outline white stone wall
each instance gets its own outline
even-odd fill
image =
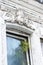
[[[0,65],[7,65],[7,55],[6,42],[6,25],[4,20],[0,17]]]
[[[2,44],[1,41],[2,43],[1,38],[1,21],[0,22],[0,65],[2,65]],[[1,20],[1,17],[0,19]]]
[[[32,62],[33,60],[32,65],[43,65],[43,58],[41,49],[40,36],[39,29],[37,28],[31,35],[31,46],[32,54],[31,52],[32,58]],[[4,20],[0,17],[0,65],[7,65],[7,52],[6,39],[6,25]],[[36,27],[37,27],[37,26],[36,25]]]
[[[10,1],[10,0],[9,1],[5,0],[5,1],[7,1],[6,3],[8,4],[8,5],[4,4],[2,5],[2,3],[1,3],[2,6],[1,7],[2,10],[4,10],[8,12],[11,9],[11,10],[14,9],[15,10],[15,8],[19,9],[18,8],[21,8],[24,11],[25,10],[25,13],[27,13],[31,21],[38,21],[38,23],[42,22],[43,21],[43,10],[42,10],[43,8],[42,8],[43,6],[41,5],[41,9],[39,8],[39,6],[37,7],[38,4],[36,5],[34,4],[35,6],[33,7],[33,4],[30,3],[30,4],[27,4],[21,1],[14,0],[15,3],[11,2],[11,1],[14,1],[12,0]],[[31,34],[31,47],[30,48],[31,48],[32,52],[31,52],[32,57],[31,57],[33,62],[32,62],[32,65],[43,65],[43,56],[42,56],[42,51],[41,51],[41,43],[40,43],[40,38],[42,34],[42,37],[43,37],[43,27],[42,28],[40,28],[40,30],[39,29],[37,29],[37,27],[38,26],[37,23],[34,22],[34,24],[32,23],[33,28],[35,27],[35,31]],[[6,24],[5,24],[5,21],[0,17],[0,65],[7,65]],[[3,14],[5,14],[3,12],[0,12],[0,16],[2,16],[3,17]],[[24,27],[27,30],[27,28]],[[9,4],[11,5],[9,6]],[[5,16],[4,17],[6,19]],[[41,31],[41,34],[40,34]],[[21,4],[19,5],[19,4]],[[22,5],[22,4],[24,4]],[[12,6],[12,5],[14,5]],[[24,5],[26,5],[24,6]],[[8,6],[6,7],[6,6]],[[15,6],[15,8],[14,7]],[[32,8],[30,9],[30,8]],[[22,27],[20,26],[20,27]],[[31,30],[29,29],[29,30]],[[27,32],[29,32],[27,31]],[[1,1],[1,0],[0,0]],[[4,1],[4,0],[3,1]],[[16,1],[17,1],[17,2]],[[34,3],[34,2],[33,2]],[[17,4],[18,3],[18,4]],[[7,9],[8,8],[8,9]],[[39,12],[40,12],[40,13]],[[14,15],[13,15],[14,16]],[[21,19],[20,19],[21,20]],[[25,21],[24,21],[25,22]],[[15,23],[14,23],[15,24]],[[23,30],[22,30],[23,31]],[[30,32],[31,33],[31,32]]]
[[[43,58],[41,48],[40,38],[39,31],[37,28],[33,34],[32,33],[31,39],[32,51],[32,56],[33,60],[32,58],[33,64],[34,65],[43,65]]]

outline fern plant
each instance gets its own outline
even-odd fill
[[[21,41],[20,47],[21,47],[23,52],[26,52],[28,50],[29,46],[28,42],[26,40],[22,40],[24,41]]]

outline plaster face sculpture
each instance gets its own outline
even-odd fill
[[[28,16],[25,16],[24,21],[24,25],[28,26],[29,22]]]
[[[16,17],[16,21],[20,24],[22,25],[24,20],[24,13],[20,8],[18,11],[17,9]]]

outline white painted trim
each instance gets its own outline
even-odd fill
[[[31,34],[30,37],[28,37],[29,48],[30,54],[30,59],[31,65],[33,65],[33,61],[32,50],[31,39]]]
[[[21,40],[25,40],[27,38],[19,37],[20,36],[15,36],[15,34],[13,35],[6,33],[8,37],[16,38]]]
[[[27,61],[27,65],[31,65],[29,63],[29,55],[27,50],[26,55]]]
[[[9,29],[10,28],[11,29],[12,28],[23,32],[28,34],[32,34],[34,31],[31,29],[21,25],[10,23],[6,23],[7,28]]]

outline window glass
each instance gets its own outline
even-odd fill
[[[7,41],[7,55],[8,65],[27,65],[26,58],[26,54],[22,52],[20,45],[21,44],[21,40],[19,40],[8,36],[6,37]]]
[[[40,39],[41,43],[42,54],[43,56],[43,39]]]

